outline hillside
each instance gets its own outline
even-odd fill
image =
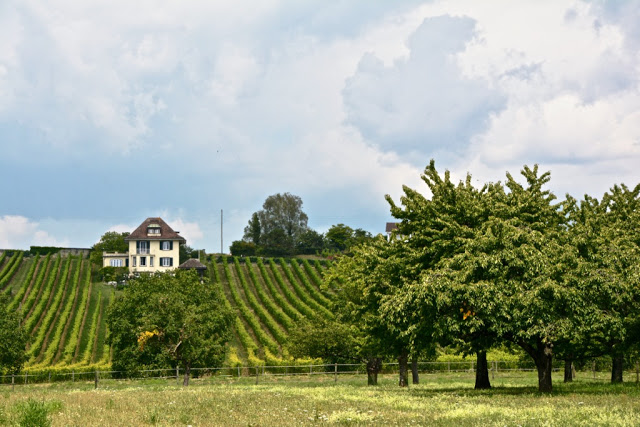
[[[105,345],[106,331],[106,309],[117,291],[105,284],[92,282],[90,261],[76,256],[61,257],[56,255],[25,257],[21,251],[0,254],[0,291],[10,296],[10,308],[22,312],[24,326],[31,336],[26,367],[29,371],[53,368],[82,370],[80,369],[106,368],[110,363],[110,349]],[[237,313],[226,364],[236,366],[278,365],[295,363],[283,349],[292,327],[302,319],[323,317],[333,318],[329,306],[334,293],[320,287],[325,267],[317,261],[273,259],[252,259],[250,263],[243,259],[222,257],[215,261],[208,261],[208,273],[214,286],[219,286],[225,297],[225,303]]]

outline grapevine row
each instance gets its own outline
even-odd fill
[[[297,275],[307,290],[316,301],[326,308],[330,307],[331,301],[323,295],[321,294],[319,290],[310,283],[308,278],[304,271],[300,267],[295,259],[291,259],[291,267],[293,268],[293,272]]]
[[[234,256],[234,262],[238,277],[245,294],[247,300],[254,312],[256,314],[271,333],[275,339],[280,344],[286,342],[287,337],[280,327],[273,318],[258,301],[250,289],[243,272],[238,258]]]
[[[284,298],[281,295],[271,280],[269,276],[265,266],[261,258],[257,258],[257,264],[261,274],[268,289],[275,301],[279,306],[291,319],[297,320],[301,320],[305,317],[298,311]]]
[[[250,365],[260,365],[264,363],[255,355],[258,348],[253,338],[249,334],[239,316],[235,316],[235,330],[239,338],[242,345],[246,350],[248,359]],[[223,297],[223,302],[226,308],[233,311],[231,304],[222,290],[222,284],[215,262],[213,265],[214,272],[214,276],[219,287],[219,291]]]
[[[278,270],[278,268],[273,259],[269,259],[269,263],[274,276],[285,296],[298,311],[306,316],[311,319],[316,316],[315,312],[308,306],[291,292]]]
[[[16,259],[18,258],[19,254],[18,252],[14,252],[10,259],[4,265],[0,271],[0,283],[1,283],[7,273],[12,267],[13,266]],[[20,256],[24,253],[20,252]]]
[[[274,353],[278,353],[278,345],[271,337],[267,336],[259,323],[253,314],[242,300],[236,289],[232,274],[226,259],[226,257],[223,257],[223,265],[229,284],[229,288],[237,307],[245,320],[253,330],[259,342],[264,346],[268,348]]]
[[[67,287],[72,292],[65,292],[66,296],[66,302],[62,311],[57,317],[52,324],[53,330],[53,337],[50,337],[51,331],[49,332],[49,336],[45,338],[45,342],[43,346],[45,350],[41,362],[42,365],[48,365],[52,362],[58,351],[63,333],[70,318],[71,312],[77,300],[76,296],[81,282],[79,281],[82,264],[82,260],[79,260],[74,272],[72,279]]]
[[[251,262],[247,262],[246,264],[249,275],[254,285],[258,297],[262,303],[273,317],[288,331],[293,328],[294,324],[290,317],[279,307],[274,302],[271,298],[268,297],[254,270],[254,268]]]
[[[89,265],[85,269],[83,282],[81,286],[81,291],[80,300],[78,304],[79,310],[76,310],[74,321],[69,337],[66,341],[62,355],[63,363],[68,365],[72,361],[79,339],[82,323],[85,317],[85,314],[88,308],[89,298],[88,298],[91,293],[92,286],[91,279],[91,266],[89,261]]]
[[[25,295],[28,290],[31,283],[39,262],[39,255],[36,255],[34,258],[21,287],[18,292],[13,298],[9,304],[8,309],[12,311],[16,309],[19,305],[19,304],[23,299]]]
[[[33,333],[35,327],[47,305],[51,291],[55,281],[60,265],[61,258],[58,256],[47,273],[47,279],[46,283],[41,291],[38,302],[36,303],[35,307],[32,307],[30,314],[27,315],[27,320],[25,324],[25,330],[30,333]]]
[[[84,364],[88,364],[91,362],[92,352],[95,340],[97,337],[97,330],[100,320],[102,308],[102,299],[101,294],[97,294],[97,304],[94,310],[91,320],[90,328],[88,332],[86,343],[83,353],[81,361]]]
[[[329,319],[334,317],[332,313],[327,309],[321,305],[312,298],[301,288],[287,264],[283,258],[279,258],[279,262],[289,282],[292,286],[299,297],[304,303],[311,307],[314,311],[322,313],[324,317],[329,318]]]
[[[18,252],[12,257],[13,263],[10,268],[0,280],[0,289],[3,289],[3,293],[10,289],[7,285],[9,281],[13,276],[17,269],[21,264],[22,259],[24,254],[23,252]],[[11,262],[11,259],[7,266],[8,267]],[[8,289],[4,289],[6,285]]]
[[[37,334],[27,353],[28,356],[34,357],[38,355],[41,349],[50,326],[58,312],[58,307],[66,291],[68,274],[71,267],[71,262],[72,256],[67,256],[63,269],[61,279],[58,283],[50,305],[46,311],[37,331]]]

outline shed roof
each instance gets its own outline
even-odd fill
[[[397,229],[398,223],[394,222],[387,222],[386,225],[386,232],[388,233],[392,232],[392,231]]]
[[[188,269],[205,270],[208,268],[197,259],[196,258],[192,258],[179,265],[178,268],[183,269]]]

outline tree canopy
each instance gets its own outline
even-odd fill
[[[98,265],[102,265],[103,251],[110,252],[118,252],[122,253],[128,251],[129,247],[128,243],[124,239],[131,233],[125,232],[120,233],[115,231],[108,231],[101,236],[100,241],[93,245],[90,257],[93,264]]]
[[[195,271],[176,271],[170,274],[143,275],[130,281],[121,296],[110,306],[107,319],[109,331],[108,341],[113,347],[114,352],[112,364],[114,370],[126,372],[131,375],[141,369],[182,367],[185,373],[184,385],[187,385],[191,368],[202,367],[217,367],[223,362],[233,316],[223,303],[218,291],[206,280],[202,281]]]
[[[8,298],[5,294],[0,294],[0,372],[15,373],[19,372],[22,368],[26,360],[26,345],[29,337],[22,327],[20,318],[18,312],[8,310]]]

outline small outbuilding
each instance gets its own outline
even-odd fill
[[[205,276],[204,275],[207,269],[206,265],[205,265],[195,258],[193,258],[186,261],[178,266],[179,269],[188,270],[196,270],[201,278]]]

